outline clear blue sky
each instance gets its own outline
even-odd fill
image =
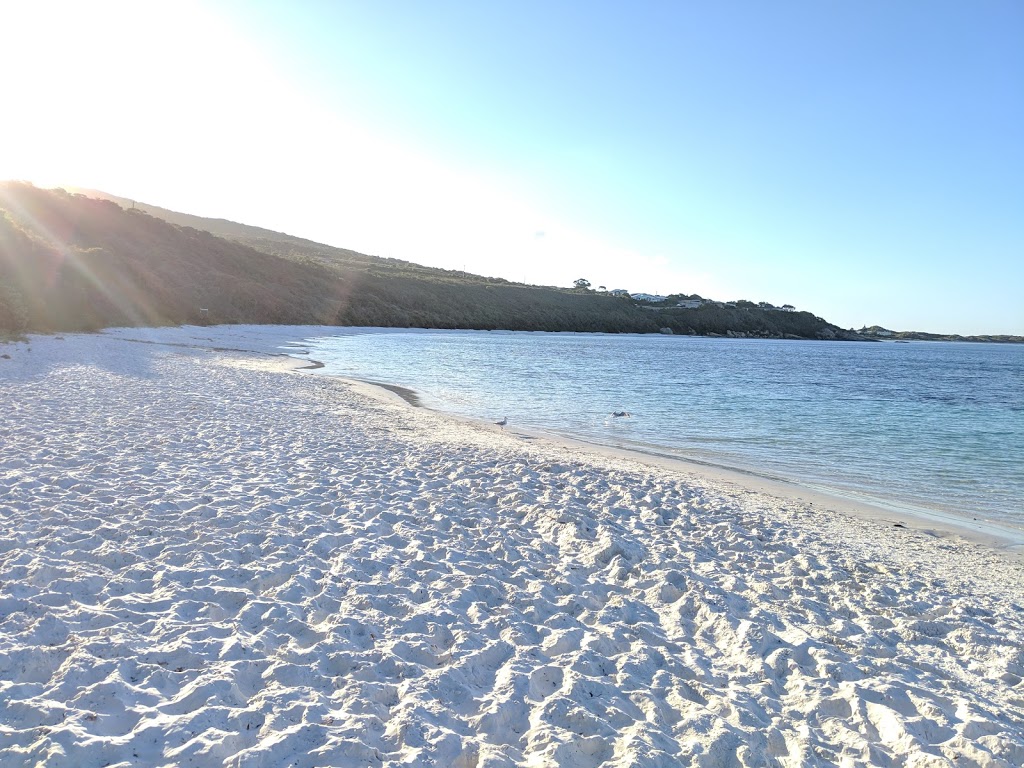
[[[568,285],[579,276],[610,288],[792,303],[848,328],[877,323],[892,328],[968,333],[1024,333],[1024,4],[1017,2],[568,2],[248,2],[227,0],[132,10],[130,4],[102,3],[121,30],[78,56],[108,56],[104,98],[75,101],[79,117],[111,123],[93,134],[92,148],[69,141],[62,169],[51,152],[40,180],[56,178],[188,211],[240,220],[371,253],[537,283]],[[11,166],[22,177],[34,176],[28,160]],[[56,74],[38,87],[69,87]],[[61,48],[74,47],[70,20]],[[33,25],[55,23],[52,10]],[[119,141],[94,148],[113,132]]]

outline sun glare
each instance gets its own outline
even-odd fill
[[[40,187],[71,185],[93,188],[192,213],[244,221],[375,254],[526,281],[564,284],[600,272],[603,280],[626,284],[627,276],[649,283],[678,279],[662,261],[605,243],[555,220],[474,168],[461,168],[345,113],[345,106],[284,77],[285,68],[238,28],[199,3],[41,2],[4,4],[9,29],[18,30],[0,48],[0,68],[17,76],[8,78],[5,98],[11,118],[0,121],[0,178],[28,180]]]
[[[266,77],[255,54],[210,12],[192,3],[156,4],[128,2],[77,3],[67,2],[13,3],[3,3],[7,34],[0,50],[0,66],[9,76],[5,78],[6,115],[0,126],[4,156],[0,157],[0,177],[25,179],[44,187],[64,183],[103,187],[114,191],[153,188],[152,178],[179,185],[220,150],[247,143],[242,121],[253,118],[260,95],[257,82]]]
[[[446,267],[500,274],[503,264],[516,263],[522,268],[516,279],[536,279],[548,269],[556,242],[568,270],[562,280],[575,279],[585,263],[621,261],[616,253],[602,259],[600,247],[543,216],[539,211],[473,171],[454,167],[383,135],[284,77],[257,45],[206,7],[194,4],[40,2],[6,4],[10,28],[19,30],[0,49],[0,68],[18,75],[9,79],[6,99],[14,118],[0,121],[0,177],[27,180],[45,188],[67,184],[95,188],[202,215],[221,216],[286,230],[379,255],[408,258]],[[304,206],[283,205],[286,185],[300,191]],[[547,241],[533,238],[539,227],[549,232]]]

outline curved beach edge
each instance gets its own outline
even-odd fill
[[[960,764],[993,768],[1024,764],[1024,570],[1006,551],[817,505],[817,501],[751,489],[748,478],[711,477],[707,468],[657,464],[411,407],[398,393],[302,370],[279,349],[301,333],[291,328],[112,330],[103,334],[38,338],[4,347],[0,367],[0,549],[0,765],[282,765],[647,767]]]
[[[765,494],[780,500],[810,505],[814,509],[851,516],[891,525],[895,529],[911,530],[938,537],[959,537],[997,550],[1024,563],[1024,528],[988,519],[969,519],[965,516],[920,509],[911,510],[850,498],[783,479],[760,474],[755,471],[744,470],[639,450],[610,446],[510,424],[501,431],[514,439],[546,442],[570,451],[635,462],[669,471],[678,472],[733,486],[737,492]],[[423,407],[418,394],[408,388],[374,381],[337,377],[361,392],[395,402],[399,400],[415,407]],[[443,412],[435,411],[445,418],[490,429],[493,425],[486,421]]]

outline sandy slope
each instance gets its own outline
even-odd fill
[[[583,766],[1024,765],[1024,572],[1018,562],[974,544],[826,512],[671,470],[593,455],[454,420],[366,394],[326,377],[284,371],[271,356],[132,342],[113,335],[39,339],[0,350],[0,462],[0,765],[139,765],[318,766],[322,765]],[[286,330],[203,329],[201,344],[270,350]],[[168,331],[149,333],[149,341],[183,339]]]

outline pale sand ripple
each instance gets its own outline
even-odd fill
[[[271,356],[129,342],[112,334],[5,344],[0,374],[0,765],[455,766],[1019,766],[1024,764],[1024,593],[1020,563],[976,544],[826,512],[685,473],[571,450],[372,397],[326,377],[275,370]],[[286,337],[282,329],[191,329],[191,344],[267,351]],[[184,330],[150,331],[148,341],[180,341]]]

